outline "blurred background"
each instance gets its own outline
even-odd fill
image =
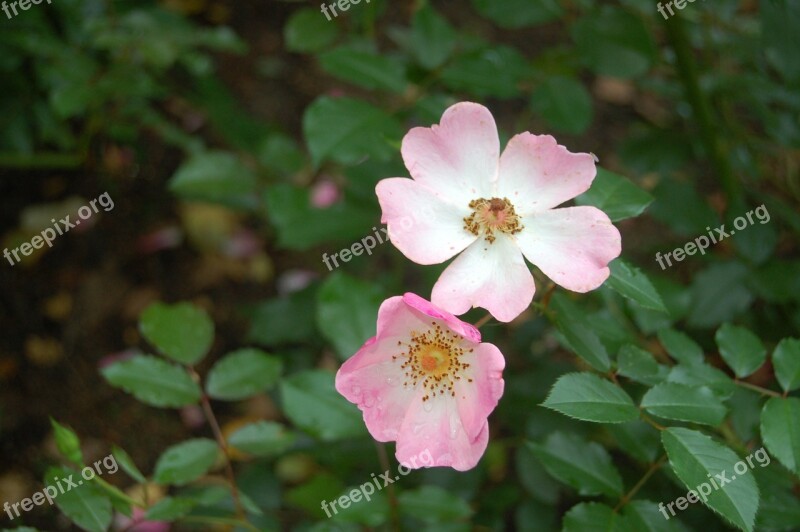
[[[800,331],[800,210],[800,9],[790,1],[725,0],[688,3],[667,21],[652,1],[547,0],[361,1],[329,20],[317,3],[270,0],[53,0],[0,16],[0,235],[3,248],[14,249],[107,191],[114,204],[15,264],[0,258],[0,501],[18,501],[39,489],[47,466],[59,461],[49,417],[68,425],[80,436],[86,456],[105,457],[112,443],[124,447],[143,471],[151,471],[163,449],[188,437],[211,434],[198,406],[162,410],[139,403],[104,380],[99,369],[149,347],[137,325],[142,310],[155,301],[189,301],[210,313],[216,328],[211,354],[198,367],[202,374],[226,351],[257,345],[281,359],[285,376],[312,368],[333,371],[374,332],[375,312],[383,298],[410,290],[426,296],[443,267],[414,267],[390,244],[330,272],[321,259],[374,232],[381,218],[373,187],[381,178],[408,175],[399,156],[400,140],[409,127],[436,123],[448,104],[476,100],[493,110],[504,142],[516,132],[550,133],[573,152],[593,152],[603,170],[602,185],[576,202],[609,207],[608,197],[621,193],[627,200],[622,212],[610,213],[623,234],[623,256],[650,274],[670,312],[667,316],[600,293],[586,312],[611,351],[634,337],[658,352],[652,333],[679,324],[707,349],[717,325],[735,319],[750,325],[768,344]],[[492,420],[492,443],[480,467],[465,475],[436,470],[410,476],[407,486],[442,486],[470,505],[446,501],[451,513],[411,506],[402,526],[413,527],[418,517],[432,529],[555,530],[577,494],[556,484],[520,442],[567,426],[586,436],[593,430],[534,406],[572,362],[547,320],[529,313],[508,327],[488,326],[485,336],[504,348],[510,370],[502,403]],[[361,426],[327,437],[301,435],[298,444],[263,458],[235,456],[242,487],[263,512],[252,521],[261,529],[355,529],[392,526],[381,504],[340,522],[325,521],[318,502],[385,469]],[[763,203],[773,218],[663,271],[654,258]],[[215,406],[224,433],[255,419],[287,421],[284,396],[273,390],[244,401]],[[45,530],[67,530],[73,525],[53,506],[28,512],[21,522]],[[622,456],[611,435],[591,434],[610,448],[626,481],[640,477],[640,463]],[[762,529],[800,530],[798,511],[773,516],[762,504]],[[687,510],[684,529],[724,526],[709,510]],[[776,504],[798,507],[796,476]],[[119,472],[107,481],[133,494],[137,483]],[[742,419],[737,428],[745,442],[756,433],[752,420]],[[751,379],[769,387],[773,374],[767,368]],[[667,494],[676,488],[665,478],[653,488]],[[293,426],[311,423],[295,412],[287,417]]]

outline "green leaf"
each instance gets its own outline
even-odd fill
[[[230,353],[215,363],[207,376],[206,390],[212,398],[226,400],[237,400],[246,398],[272,388],[279,379],[282,368],[282,363],[280,359],[269,355],[258,349],[252,348],[245,348]]]
[[[742,475],[733,472],[739,458],[733,451],[700,432],[683,428],[669,428],[661,432],[662,442],[667,453],[671,467],[680,480],[690,490],[705,491],[701,485],[705,485],[711,491],[704,504],[725,518],[735,526],[748,532],[752,531],[759,504],[759,491],[750,468]],[[709,485],[710,479],[714,480],[719,473],[731,482],[726,483],[715,490]],[[719,483],[725,482],[720,478]]]
[[[449,62],[441,74],[441,80],[450,89],[481,97],[493,97],[501,99],[510,99],[516,97],[520,94],[519,84],[529,73],[529,67],[525,58],[517,49],[503,45],[472,52],[459,56]]]
[[[205,201],[243,209],[252,209],[258,205],[256,193],[257,177],[235,154],[221,151],[197,152],[182,164],[168,182],[169,190],[184,199]]]
[[[650,413],[659,417],[667,419],[705,424],[713,426],[718,426],[726,416],[727,409],[709,389],[704,387],[692,387],[676,383],[667,382],[658,385],[649,390],[642,399],[641,406]]]
[[[375,336],[378,309],[385,298],[382,288],[378,285],[354,278],[340,272],[336,272],[328,277],[318,292],[317,323],[324,336],[335,348],[340,358],[345,360],[357,352],[369,338]]]
[[[739,378],[744,378],[754,373],[766,361],[766,349],[760,339],[748,329],[725,323],[716,332],[715,339],[720,351],[721,356]]]
[[[619,258],[609,264],[611,275],[605,283],[610,287],[625,297],[634,301],[644,308],[669,313],[657,291],[648,278],[642,271]]]
[[[642,19],[620,8],[609,6],[604,7],[587,14],[572,25],[572,35],[577,47],[578,55],[586,66],[598,74],[624,78],[639,77],[647,72],[656,56],[656,48],[649,31]]]
[[[637,216],[643,212],[653,200],[653,197],[626,178],[616,174],[598,166],[596,176],[589,190],[575,198],[576,204],[594,206],[606,213],[613,222]]]
[[[731,396],[736,388],[736,386],[727,374],[712,366],[705,364],[694,364],[690,365],[680,364],[672,367],[667,377],[667,381],[692,386],[707,386],[719,399],[725,399]]]
[[[663,367],[658,364],[651,353],[633,345],[625,345],[620,350],[617,356],[618,374],[644,384],[651,385],[656,384],[664,379],[666,375],[662,370]]]
[[[170,447],[158,458],[154,473],[154,481],[160,484],[184,485],[199,478],[209,471],[216,461],[219,454],[219,447],[215,441],[205,438],[198,438],[188,440]]]
[[[427,485],[416,489],[402,492],[398,498],[399,507],[401,514],[414,517],[428,523],[446,523],[469,518],[473,511],[465,500],[445,489],[438,486]]]
[[[657,332],[659,340],[664,348],[671,357],[681,363],[689,365],[704,363],[704,351],[694,340],[684,333],[673,329],[662,329]]]
[[[300,53],[317,52],[325,49],[337,38],[338,28],[336,22],[327,20],[324,14],[317,9],[303,8],[294,12],[284,26],[284,38],[287,50]]]
[[[296,440],[296,436],[279,423],[268,421],[261,421],[246,425],[231,434],[228,441],[230,445],[240,450],[255,456],[266,456],[279,454],[291,447]]]
[[[127,452],[121,448],[115,445],[112,445],[112,453],[116,461],[123,470],[133,479],[142,484],[146,482],[146,478],[145,477],[138,468],[133,460]]]
[[[112,364],[102,369],[101,373],[109,383],[130,393],[143,402],[156,407],[180,407],[199,402],[201,395],[201,390],[198,384],[194,382],[184,369],[152,356],[144,355],[137,355],[133,358]]]
[[[111,524],[112,518],[112,508],[111,501],[99,487],[94,482],[85,482],[80,479],[81,475],[69,469],[58,467],[54,467],[47,470],[44,482],[46,486],[52,486],[58,491],[58,480],[71,478],[78,486],[69,489],[68,485],[54,500],[57,506],[70,520],[83,529],[92,532],[105,532]],[[62,480],[62,488],[67,483]]]
[[[800,82],[800,59],[796,53],[800,46],[800,37],[796,31],[800,21],[800,7],[794,2],[787,0],[771,0],[762,4],[759,10],[761,21],[761,34],[764,41],[765,55],[775,67],[777,72],[785,79],[792,82]]]
[[[563,14],[563,10],[557,0],[539,0],[535,2],[528,0],[507,0],[500,2],[493,0],[472,0],[472,4],[479,13],[502,27],[515,29],[530,26],[540,25],[557,19]]]
[[[189,513],[197,504],[194,500],[183,497],[172,497],[166,496],[148,509],[146,515],[147,521],[163,521],[172,522]]]
[[[303,118],[303,131],[314,165],[318,167],[324,161],[329,159],[347,165],[353,165],[368,157],[385,160],[395,154],[396,148],[388,141],[397,141],[402,135],[401,125],[394,118],[382,110],[368,103],[351,98],[331,98],[323,95],[306,108]]]
[[[412,22],[410,43],[411,51],[416,61],[423,67],[429,70],[439,67],[449,58],[456,46],[457,34],[448,21],[426,2],[415,12]]]
[[[622,515],[613,511],[609,506],[600,503],[592,502],[586,502],[578,504],[572,508],[564,515],[563,522],[562,532],[627,532],[629,529],[626,523],[626,518]]]
[[[625,505],[622,511],[622,515],[626,518],[629,530],[637,532],[680,532],[685,529],[675,520],[666,520],[661,512],[660,514],[658,503],[647,500],[634,500]]]
[[[396,59],[376,53],[372,53],[350,46],[341,46],[317,56],[324,70],[335,77],[361,87],[371,90],[381,89],[399,93],[403,93],[408,85],[404,65]]]
[[[784,391],[789,392],[800,388],[800,339],[792,338],[784,338],[775,349],[772,355],[772,359],[776,377]]]
[[[549,395],[542,405],[574,418],[586,421],[606,423],[620,423],[638,418],[639,413],[632,400],[624,390],[608,381],[590,373],[572,373],[560,377],[553,386]]]
[[[595,333],[589,326],[586,317],[573,302],[558,292],[551,300],[551,308],[556,312],[555,319],[557,327],[566,340],[573,351],[598,371],[605,372],[610,368],[610,361],[605,348]]]
[[[356,406],[350,403],[334,389],[334,374],[321,370],[306,370],[282,379],[280,386],[280,395],[285,415],[298,427],[324,441],[333,441],[351,437],[362,436],[366,433],[361,414]]]
[[[543,118],[548,125],[557,131],[572,134],[582,134],[588,129],[593,117],[593,108],[591,96],[579,80],[558,76],[554,76],[547,79],[535,89],[530,101],[532,110]]]
[[[764,406],[761,417],[761,429],[762,439],[768,451],[774,456],[785,466],[800,477],[800,399],[793,397],[784,398],[772,397]]]
[[[576,435],[554,432],[549,435],[543,444],[526,442],[551,476],[577,490],[582,495],[588,496],[602,494],[612,497],[621,496],[623,488],[622,480],[618,472],[611,462],[611,458],[605,449],[597,443],[584,441]]]
[[[75,465],[82,467],[83,463],[83,457],[80,445],[80,441],[76,433],[69,428],[58,423],[51,416],[50,420],[54,433],[55,441],[60,453]]]
[[[189,303],[180,303],[172,305],[161,303],[154,303],[145,309],[140,318],[140,329],[144,337],[158,349],[160,353],[182,364],[192,365],[200,361],[208,352],[212,344],[214,336],[214,327],[213,323],[205,311]]]

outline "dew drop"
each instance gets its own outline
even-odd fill
[[[460,418],[456,414],[452,414],[449,419],[449,423],[450,427],[449,434],[450,439],[456,439],[461,429],[462,425]]]
[[[370,408],[375,405],[375,399],[372,395],[367,395],[364,399],[364,403],[363,403],[365,407]]]
[[[431,412],[433,408],[433,405],[431,401],[430,400],[423,403],[423,408],[425,412]]]
[[[420,433],[425,425],[424,423],[415,423],[412,428],[412,431],[415,435]]]
[[[394,377],[387,377],[385,381],[388,386],[395,386],[398,384],[398,380]]]
[[[355,385],[351,387],[351,392],[354,396],[358,397],[361,395],[361,391],[362,391],[360,387],[356,385]]]

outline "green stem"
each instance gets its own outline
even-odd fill
[[[676,56],[678,73],[685,88],[687,97],[699,126],[701,139],[728,199],[729,204],[737,202],[741,194],[741,186],[734,175],[733,170],[724,148],[723,143],[715,127],[716,122],[710,102],[700,87],[698,70],[689,40],[684,22],[679,13],[664,22],[668,38]]]
[[[741,387],[755,391],[763,395],[774,397],[783,397],[780,393],[743,381],[736,379],[734,379],[735,384]]]
[[[666,455],[662,455],[657,461],[653,463],[643,476],[631,490],[620,498],[620,501],[614,509],[614,513],[618,511],[633,498],[649,479],[663,464],[667,457]]]

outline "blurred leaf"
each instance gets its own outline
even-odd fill
[[[306,108],[303,118],[303,132],[314,164],[317,168],[322,162],[329,159],[347,165],[353,165],[366,158],[374,158],[385,161],[397,151],[388,141],[397,141],[402,135],[401,126],[394,118],[382,110],[363,101],[351,98],[331,98],[323,95]]]
[[[58,423],[51,416],[50,420],[54,433],[54,438],[59,451],[66,458],[75,465],[82,467],[83,463],[83,457],[80,445],[80,441],[76,433],[71,429]]]
[[[651,385],[656,384],[664,379],[666,375],[662,373],[661,367],[653,357],[651,353],[633,345],[625,345],[620,350],[617,357],[618,374],[644,384]]]
[[[400,60],[376,53],[367,52],[351,46],[341,46],[323,53],[318,56],[322,69],[337,78],[370,90],[380,89],[400,93],[404,92],[408,83],[405,74],[405,67]]]
[[[652,193],[656,199],[649,211],[650,214],[677,234],[694,238],[698,235],[706,236],[710,232],[715,238],[717,233],[712,230],[720,224],[718,217],[708,204],[697,192],[692,184],[688,182],[674,179],[662,179]]]
[[[623,487],[622,480],[618,472],[612,463],[609,455],[605,449],[597,443],[584,441],[576,435],[554,432],[549,435],[543,444],[528,442],[526,443],[533,451],[550,475],[577,490],[582,495],[588,496],[602,494],[612,497],[618,497],[622,495]]]
[[[257,206],[256,191],[257,179],[254,173],[233,154],[221,151],[209,151],[194,154],[181,165],[169,181],[168,186],[172,192],[184,199],[205,201],[230,206],[235,208],[250,209]]]
[[[317,287],[313,285],[302,290],[280,297],[266,300],[255,306],[252,312],[250,329],[246,339],[265,346],[275,346],[290,343],[297,343],[309,341],[315,336],[316,330],[313,320],[307,318],[315,312]]]
[[[227,400],[238,400],[247,398],[272,388],[279,380],[282,368],[281,360],[258,349],[252,348],[244,348],[233,352],[218,360],[211,369],[207,377],[206,388],[208,395],[216,399]]]
[[[164,355],[183,364],[192,365],[200,361],[208,352],[212,344],[214,336],[214,327],[213,323],[205,311],[189,303],[179,303],[171,305],[160,303],[153,303],[145,309],[140,317],[140,330],[144,337]]]
[[[262,421],[246,425],[233,433],[229,438],[229,444],[237,449],[256,456],[268,456],[282,453],[293,445],[296,436],[279,423],[268,421]]]
[[[626,518],[629,530],[639,532],[680,532],[685,529],[675,520],[669,521],[664,519],[663,514],[658,511],[658,503],[648,500],[634,500],[625,505],[622,511],[622,515]]]
[[[620,423],[638,418],[639,413],[632,400],[624,390],[608,381],[590,373],[572,373],[560,377],[553,386],[549,395],[542,405],[574,418],[586,421],[606,423]]]
[[[399,507],[401,514],[413,517],[429,523],[445,523],[469,518],[472,513],[470,506],[461,498],[438,486],[423,486],[414,490],[402,492],[398,498]]]
[[[135,463],[128,453],[121,448],[113,444],[112,449],[112,453],[116,461],[123,470],[133,479],[142,484],[146,482],[146,478],[140,471],[135,464]]]
[[[705,358],[703,350],[693,339],[683,332],[672,329],[665,329],[658,331],[658,339],[664,348],[673,359],[684,364],[694,364],[703,363]]]
[[[345,360],[357,352],[369,338],[375,336],[378,309],[385,298],[384,292],[381,286],[354,278],[340,272],[335,272],[326,279],[319,291],[316,315],[318,325],[324,336],[335,347],[340,359]]]
[[[441,81],[450,89],[466,93],[473,96],[484,97],[493,97],[501,99],[509,99],[518,96],[520,92],[518,85],[520,81],[529,75],[530,69],[525,58],[517,49],[502,45],[461,55],[450,61],[441,74]]]
[[[642,462],[647,463],[653,462],[659,453],[660,437],[658,432],[654,427],[643,421],[638,419],[636,420],[610,427],[610,431],[622,450],[634,458]]]
[[[641,270],[631,265],[619,257],[609,264],[611,274],[606,283],[607,285],[615,290],[625,297],[635,301],[642,307],[667,313],[669,313],[657,291],[648,278]]]
[[[141,401],[150,405],[160,407],[181,407],[199,402],[201,395],[201,389],[191,378],[184,369],[152,356],[146,355],[137,355],[132,358],[106,366],[101,372],[105,379],[112,385],[123,389]]]
[[[370,528],[379,527],[387,522],[391,516],[391,509],[389,501],[383,492],[377,491],[371,494],[366,494],[354,485],[350,490],[345,490],[339,497],[339,505],[334,510],[333,521],[343,523],[358,523]],[[350,501],[349,505],[345,508],[340,507],[343,496]]]
[[[541,116],[550,127],[557,131],[572,134],[583,134],[591,124],[593,116],[593,108],[591,96],[579,80],[558,76],[548,78],[540,85],[534,91],[530,101],[532,110]]]
[[[776,347],[772,355],[772,360],[776,377],[781,386],[786,393],[800,388],[800,339],[792,338],[784,338]]]
[[[556,293],[551,299],[551,308],[556,312],[555,319],[558,329],[565,337],[573,351],[597,370],[605,372],[611,367],[607,352],[595,333],[591,329],[585,316],[574,303],[560,293]]]
[[[662,431],[662,441],[668,455],[670,464],[675,473],[688,490],[696,490],[702,484],[708,485],[709,480],[718,474],[731,474],[739,458],[734,452],[698,431],[673,427]],[[759,504],[759,491],[752,473],[749,469],[743,474],[729,477],[729,482],[712,491],[703,503],[739,528],[748,532],[752,531],[755,517]]]
[[[575,22],[572,27],[572,36],[576,43],[578,53],[586,66],[599,74],[623,78],[636,77],[647,73],[656,55],[656,48],[649,31],[640,18],[620,8],[609,6],[603,6]]]
[[[562,532],[625,532],[629,530],[625,517],[622,515],[613,511],[610,507],[600,503],[594,502],[582,502],[573,507],[564,515],[563,522]]]
[[[472,4],[479,13],[502,27],[515,29],[530,26],[540,25],[554,20],[562,16],[563,10],[557,0],[541,0],[534,2],[527,0],[507,0],[503,2],[499,2],[492,0],[472,0]]]
[[[275,133],[262,140],[256,149],[255,154],[261,165],[279,174],[281,177],[288,178],[301,171],[306,163],[306,155],[292,138],[287,135],[279,133]]]
[[[414,14],[411,29],[412,33],[410,41],[411,51],[415,59],[420,65],[429,70],[439,67],[449,58],[456,45],[457,34],[448,21],[426,2]],[[442,115],[438,113],[437,118]]]
[[[739,378],[743,378],[752,374],[762,366],[766,359],[766,349],[760,339],[748,329],[725,323],[716,332],[715,339],[723,359]]]
[[[81,475],[72,470],[59,467],[51,467],[46,472],[44,482],[46,486],[52,486],[60,492],[54,499],[57,506],[68,518],[82,529],[92,532],[105,532],[112,523],[112,507],[111,502],[105,494],[95,483],[77,480],[78,486],[61,492],[57,487],[59,479],[70,479]]]
[[[304,8],[296,11],[289,19],[284,27],[284,39],[287,50],[300,53],[317,52],[325,49],[336,39],[338,32],[337,23],[326,19],[325,15],[316,9]]]
[[[762,439],[768,451],[791,471],[800,477],[800,399],[793,397],[773,397],[768,400],[763,409],[761,417],[761,429]]]
[[[219,453],[219,447],[215,441],[205,438],[197,438],[188,440],[170,447],[159,457],[154,470],[154,481],[160,484],[169,485],[184,485],[199,478],[209,471],[216,461]]]
[[[797,51],[800,47],[800,37],[796,31],[800,24],[800,5],[789,0],[768,0],[761,5],[759,10],[761,21],[761,34],[763,38],[767,58],[775,65],[777,71],[787,80],[795,83],[800,81],[800,58],[798,58]]]
[[[334,389],[334,374],[321,370],[306,370],[282,379],[280,386],[281,401],[285,415],[299,428],[324,441],[333,441],[351,437],[362,436],[366,433],[361,414],[356,406],[350,403]]]
[[[748,273],[747,267],[733,261],[719,264],[715,264],[695,275],[691,286],[692,300],[692,306],[688,319],[689,326],[701,328],[711,328],[727,321],[733,321],[735,317],[746,310],[752,304],[753,296],[745,283]]]
[[[370,237],[377,242],[375,234],[378,230],[374,228],[379,220],[379,215],[375,206],[368,207],[357,204],[346,199],[325,209],[316,208],[311,205],[308,189],[282,184],[269,187],[265,197],[268,215],[278,232],[278,246],[294,250],[304,250],[323,243],[328,244],[332,242],[353,242]],[[329,256],[328,270],[341,266],[345,261],[335,261]],[[340,251],[335,249],[334,253],[325,253],[321,259],[324,264],[324,257]]]
[[[602,168],[597,166],[597,175],[592,183],[591,188],[574,199],[577,205],[588,205],[596,207],[606,213],[613,222],[637,216],[641,214],[653,200],[652,196],[625,178]]]
[[[166,496],[148,509],[146,513],[146,519],[149,521],[163,521],[172,522],[189,513],[198,503],[191,499],[183,497],[172,497]]]
[[[717,426],[722,422],[727,413],[727,409],[709,389],[704,387],[693,387],[671,382],[667,382],[655,386],[646,393],[641,401],[641,407],[650,413],[661,418]]]

